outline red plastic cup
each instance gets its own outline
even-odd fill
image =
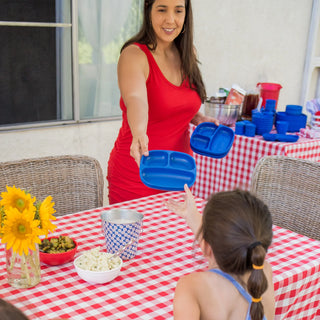
[[[279,84],[273,83],[258,83],[257,86],[260,90],[260,96],[262,99],[262,103],[261,107],[264,108],[267,100],[269,99],[276,100],[276,109],[277,107],[277,106],[280,90],[283,87]]]

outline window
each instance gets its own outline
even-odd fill
[[[111,118],[120,116],[119,99],[119,93],[117,82],[116,65],[122,43],[138,30],[142,19],[142,0],[29,0],[1,0],[0,7],[1,70],[0,77],[0,129],[5,130],[25,126],[30,127],[42,125],[51,125]]]

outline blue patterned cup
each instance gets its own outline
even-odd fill
[[[134,240],[132,244],[125,249],[123,253],[120,254],[121,259],[126,260],[132,259],[136,256],[138,247],[138,243],[140,235],[142,230],[142,226],[143,214],[133,210],[118,208],[120,209],[114,209],[107,211],[101,213],[102,230],[106,241],[106,246],[107,252],[112,253],[117,252],[120,248],[124,246],[133,238]]]

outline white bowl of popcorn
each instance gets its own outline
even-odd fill
[[[121,258],[117,256],[111,259],[112,254],[101,251],[101,248],[96,248],[85,252],[74,260],[74,265],[79,277],[88,282],[92,284],[103,284],[109,282],[113,280],[119,275],[123,262]]]

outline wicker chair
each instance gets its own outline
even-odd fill
[[[273,217],[273,223],[279,226],[307,236],[314,239],[320,240],[320,163],[301,159],[282,156],[267,156],[260,159],[254,169],[251,182],[251,191],[267,204]]]
[[[103,206],[103,186],[104,184],[102,170],[98,161],[91,157],[79,155],[64,155],[62,156],[53,156],[30,159],[25,159],[18,161],[0,162],[0,192],[6,191],[6,185],[11,186],[15,185],[17,187],[28,191],[39,200],[43,200],[46,196],[51,195],[55,204],[56,216],[82,211]]]

